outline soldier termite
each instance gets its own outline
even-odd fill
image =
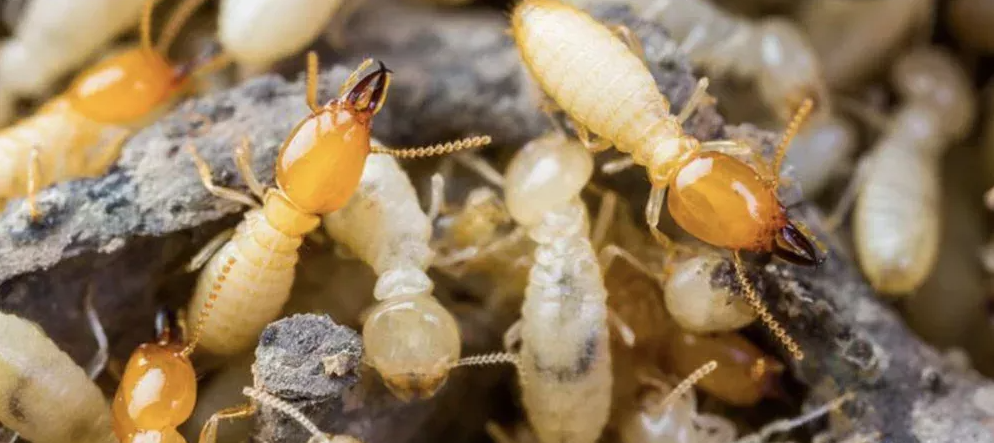
[[[918,48],[903,56],[895,66],[892,75],[892,83],[905,102],[893,117],[886,132],[863,162],[832,219],[839,220],[848,208],[852,195],[857,195],[853,223],[854,239],[860,264],[869,281],[878,292],[893,295],[908,294],[920,286],[932,269],[938,248],[940,215],[938,205],[939,177],[938,160],[947,147],[965,136],[972,125],[975,109],[969,78],[952,56],[936,48]]]
[[[24,9],[14,30],[14,35],[0,44],[0,124],[6,124],[13,115],[13,103],[20,96],[37,96],[42,94],[56,81],[92,56],[118,34],[138,23],[142,6],[145,0],[95,0],[84,2],[57,0],[32,0]]]
[[[767,18],[758,22],[731,14],[705,0],[631,0],[642,16],[659,22],[681,41],[680,49],[688,54],[692,61],[713,75],[722,76],[729,73],[741,78],[755,79],[759,95],[782,121],[789,122],[792,113],[807,97],[812,97],[819,111],[792,142],[791,148],[786,158],[787,165],[802,166],[807,162],[814,166],[797,175],[804,181],[803,191],[811,195],[819,191],[827,175],[833,171],[833,165],[842,166],[856,149],[856,130],[834,115],[828,89],[823,79],[817,55],[808,42],[806,36],[790,21],[780,18]],[[819,175],[811,178],[804,173]]]
[[[100,175],[116,160],[129,131],[143,126],[172,103],[188,88],[190,76],[217,67],[225,59],[197,60],[175,66],[166,57],[165,52],[172,42],[172,38],[200,0],[185,0],[170,17],[157,44],[153,47],[150,28],[151,16],[155,0],[146,0],[141,27],[141,45],[99,62],[77,76],[68,90],[44,105],[33,115],[0,132],[0,200],[27,195],[31,216],[36,219],[41,215],[34,204],[34,195],[39,188],[61,180]]]
[[[657,227],[664,202],[679,226],[699,239],[716,246],[736,250],[768,252],[797,264],[814,265],[818,260],[816,247],[803,228],[789,219],[776,194],[779,183],[779,171],[788,143],[813,107],[811,100],[804,101],[781,142],[772,166],[761,172],[725,153],[742,149],[738,143],[727,141],[701,142],[683,132],[681,124],[690,115],[703,92],[701,86],[678,117],[670,114],[668,99],[660,93],[646,65],[609,29],[578,9],[552,0],[525,0],[517,5],[512,14],[513,34],[526,66],[543,90],[576,122],[582,133],[589,131],[603,138],[590,147],[596,151],[612,144],[620,151],[631,155],[634,163],[645,167],[653,187],[646,209],[647,223],[658,241],[666,245],[673,244]],[[804,358],[800,348],[771,316],[753,291],[746,291],[747,299],[763,321],[797,359]]]
[[[461,341],[456,319],[431,295],[435,285],[425,272],[431,266],[434,254],[429,244],[432,231],[431,219],[419,206],[416,192],[407,176],[395,159],[383,154],[373,154],[368,157],[358,188],[348,204],[339,210],[324,216],[324,225],[331,238],[346,245],[359,258],[371,266],[379,276],[373,294],[378,303],[368,314],[363,327],[363,336],[366,359],[381,375],[385,383],[395,395],[404,400],[431,397],[446,381],[450,368],[459,360]]]
[[[0,423],[26,439],[38,443],[62,443],[70,441],[84,443],[112,443],[117,441],[112,431],[110,409],[100,390],[86,372],[52,342],[38,325],[12,314],[0,313]]]
[[[246,140],[236,151],[236,162],[244,179],[254,194],[264,202],[261,208],[251,196],[213,184],[210,167],[201,159],[192,145],[188,146],[206,189],[214,195],[253,207],[228,241],[211,258],[209,252],[200,256],[209,258],[189,305],[194,308],[221,298],[203,329],[202,348],[214,354],[231,355],[251,347],[266,324],[277,317],[288,297],[294,279],[294,268],[303,236],[318,227],[321,215],[341,209],[356,190],[369,152],[380,152],[406,158],[430,156],[488,144],[490,137],[478,137],[425,148],[398,150],[370,146],[370,128],[373,118],[383,105],[389,86],[391,72],[380,63],[377,69],[360,79],[361,72],[372,64],[372,60],[365,61],[340,88],[340,96],[321,107],[317,101],[317,55],[312,53],[308,56],[307,103],[312,113],[297,125],[281,147],[275,168],[277,188],[265,189],[248,166],[251,154]],[[194,317],[187,317],[191,324],[199,320]],[[193,269],[204,263],[192,263]]]
[[[218,21],[218,37],[226,51],[247,73],[264,71],[273,63],[283,58],[300,52],[323,32],[331,17],[341,6],[344,0],[221,0]]]

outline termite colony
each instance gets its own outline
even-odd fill
[[[96,311],[108,285],[90,282],[79,306],[62,309],[84,315],[97,350],[85,365],[45,330],[54,320],[31,310],[0,312],[0,442],[243,442],[253,422],[257,441],[359,442],[400,441],[361,413],[371,405],[424,423],[428,414],[460,414],[459,402],[494,402],[474,414],[470,440],[502,443],[874,441],[853,430],[848,416],[882,406],[862,398],[858,383],[813,387],[812,374],[846,354],[844,332],[827,338],[819,319],[835,308],[809,282],[832,278],[847,254],[883,305],[893,305],[921,337],[971,358],[978,370],[994,376],[994,278],[994,242],[962,241],[994,207],[994,168],[994,123],[975,129],[992,111],[976,104],[977,89],[990,75],[994,0],[954,0],[940,7],[933,0],[618,0],[630,22],[602,19],[604,5],[594,0],[508,0],[480,6],[464,0],[410,1],[406,8],[432,9],[443,20],[469,9],[503,15],[503,33],[459,42],[477,50],[499,40],[504,52],[486,63],[509,63],[527,104],[496,98],[493,107],[545,118],[529,133],[487,133],[502,125],[453,114],[456,130],[424,131],[454,137],[421,147],[401,148],[391,132],[408,123],[396,112],[405,102],[440,95],[407,79],[425,75],[409,57],[376,51],[411,36],[402,32],[353,52],[352,15],[375,15],[387,0],[23,0],[0,2],[5,33],[0,50],[0,216],[42,233],[66,212],[52,195],[120,172],[120,157],[142,157],[139,132],[161,131],[158,121],[184,121],[188,131],[170,137],[169,163],[186,193],[173,215],[199,205],[236,214],[184,237],[182,258],[150,281],[155,307],[141,331],[103,333],[121,314]],[[322,357],[325,379],[351,389],[327,404],[291,390],[270,389],[256,365],[272,341],[266,326],[299,312],[320,313],[361,332],[361,360],[349,367],[347,352]],[[198,114],[196,102],[231,92],[216,90],[272,73],[301,77],[292,126],[280,127],[278,141],[214,115]],[[499,373],[500,397],[484,390],[455,398],[476,377]],[[694,78],[675,89],[658,70],[688,65]],[[469,74],[447,65],[454,78],[420,79],[449,86]],[[716,109],[723,117],[705,137],[698,130]],[[18,234],[9,241],[26,246],[45,237]],[[646,27],[657,30],[666,45],[643,38]],[[302,366],[287,353],[284,357],[288,375]],[[0,282],[0,308],[10,291]]]

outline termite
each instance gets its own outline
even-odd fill
[[[117,158],[123,144],[130,132],[148,123],[159,113],[166,110],[188,86],[190,77],[196,73],[215,68],[223,61],[223,57],[207,60],[197,60],[179,65],[172,64],[164,54],[175,34],[201,0],[185,0],[170,16],[157,44],[153,47],[150,25],[155,0],[146,0],[141,23],[141,44],[97,63],[77,76],[67,91],[43,105],[35,114],[0,132],[0,201],[27,194],[30,213],[34,220],[41,216],[33,200],[38,189],[60,180],[101,175]]]
[[[218,38],[226,51],[239,65],[247,73],[263,71],[278,60],[300,52],[324,31],[328,22],[345,0],[221,0],[218,19]]]
[[[112,431],[110,409],[100,390],[92,380],[97,371],[86,372],[53,342],[38,325],[12,314],[0,312],[0,423],[27,440],[38,443],[117,443]]]
[[[525,65],[542,88],[576,123],[581,133],[592,132],[603,138],[595,143],[588,141],[592,150],[604,149],[611,144],[647,170],[652,188],[646,208],[646,221],[657,240],[666,245],[673,244],[657,227],[664,202],[678,225],[697,238],[715,246],[735,250],[737,268],[741,268],[738,251],[766,252],[801,265],[814,265],[819,261],[815,245],[803,228],[789,218],[776,193],[779,183],[779,170],[788,144],[814,105],[810,100],[805,100],[790,124],[778,148],[772,167],[762,174],[747,164],[725,153],[742,149],[738,143],[722,140],[703,143],[684,133],[681,124],[693,111],[707,83],[701,83],[679,116],[670,115],[668,99],[660,93],[644,62],[609,29],[578,9],[552,0],[525,0],[516,6],[512,14],[513,33]],[[798,360],[804,358],[800,348],[772,318],[753,291],[746,291],[747,299],[763,321]]]
[[[37,96],[45,93],[51,85],[91,57],[117,35],[138,23],[144,0],[96,0],[84,2],[57,0],[33,0],[26,5],[14,30],[14,35],[0,44],[0,124],[6,124],[12,116],[12,109],[15,100],[21,96]]]
[[[368,156],[371,152],[411,158],[442,154],[489,143],[489,137],[479,137],[418,149],[395,150],[370,145],[370,129],[373,118],[383,107],[392,74],[383,64],[360,79],[360,75],[372,64],[372,60],[364,61],[340,87],[339,97],[322,106],[317,103],[317,56],[313,52],[308,55],[307,100],[311,113],[296,126],[280,148],[275,167],[276,187],[267,189],[258,181],[250,167],[251,152],[247,139],[236,150],[236,165],[253,194],[264,202],[261,207],[252,197],[239,191],[218,186],[213,183],[210,166],[201,158],[192,145],[187,146],[207,190],[216,196],[253,207],[226,243],[214,242],[190,268],[205,264],[189,306],[194,307],[220,299],[213,312],[213,319],[203,329],[202,348],[216,355],[231,355],[250,348],[266,324],[278,316],[290,293],[303,236],[320,226],[320,216],[341,209],[356,191]],[[192,324],[198,320],[188,314],[188,321]]]
[[[905,295],[912,292],[922,284],[934,265],[938,249],[940,216],[938,205],[940,155],[951,145],[967,135],[974,119],[975,109],[969,78],[952,56],[936,48],[918,48],[903,56],[894,67],[891,77],[892,83],[904,102],[890,122],[885,133],[859,167],[847,193],[850,197],[856,194],[853,221],[854,240],[860,264],[869,281],[878,292],[891,295]],[[844,196],[832,219],[837,221],[848,207],[852,199]]]
[[[794,139],[785,160],[788,166],[812,166],[796,172],[807,195],[817,193],[832,170],[841,167],[856,149],[856,130],[834,115],[829,93],[822,74],[818,56],[803,33],[791,21],[780,18],[767,18],[758,22],[731,14],[706,0],[632,0],[642,16],[659,22],[681,42],[680,48],[697,65],[716,76],[731,74],[741,78],[755,79],[759,95],[782,121],[789,122],[793,111],[808,97],[812,98],[819,111]]]
[[[425,271],[432,265],[434,253],[431,248],[432,218],[420,208],[416,192],[408,177],[394,158],[383,154],[373,154],[368,157],[358,188],[344,208],[324,216],[324,225],[331,238],[345,245],[359,258],[371,266],[378,276],[373,296],[378,302],[368,314],[363,326],[365,358],[380,374],[392,392],[405,401],[433,396],[447,379],[449,370],[459,360],[461,341],[456,319],[431,295],[435,285]]]
[[[674,385],[654,377],[642,375],[643,392],[636,400],[635,408],[628,408],[623,412],[618,425],[620,443],[730,443],[737,436],[734,424],[721,416],[698,413],[693,386],[709,376],[719,365],[716,361],[709,361],[700,367],[678,384]]]
[[[132,354],[125,369],[112,404],[114,434],[123,443],[134,443],[150,441],[181,443],[186,441],[176,429],[181,424],[192,414],[196,402],[197,392],[196,372],[189,358],[198,343],[200,325],[188,342],[184,343],[180,333],[173,329],[171,315],[161,310],[156,320],[156,341],[140,345]],[[211,306],[206,304],[198,313],[205,317]]]
[[[680,327],[693,332],[702,333],[730,331],[740,329],[755,320],[756,315],[743,298],[735,293],[739,286],[733,270],[734,264],[726,258],[716,254],[703,253],[680,261],[674,265],[665,278],[665,303],[667,310]]]
[[[769,356],[743,337],[735,333],[723,333],[700,335],[679,331],[670,337],[667,351],[661,357],[661,366],[666,368],[677,376],[686,376],[691,374],[701,365],[709,361],[718,361],[718,367],[712,376],[700,382],[699,388],[730,405],[742,407],[754,405],[766,396],[777,393],[776,381],[786,368],[775,357]]]

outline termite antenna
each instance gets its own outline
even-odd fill
[[[804,359],[804,354],[800,347],[779,323],[775,320],[759,298],[754,287],[747,277],[744,264],[739,253],[736,251],[733,256],[736,278],[742,287],[746,301],[757,314],[763,323],[792,355],[795,360],[800,361]]]
[[[152,14],[157,1],[158,0],[146,0],[142,12],[139,29],[141,42],[141,47],[147,56],[153,56],[155,53],[155,48],[153,47],[151,33],[151,26]]]
[[[321,108],[318,104],[317,99],[318,65],[318,57],[316,51],[310,51],[307,55],[306,93],[306,98],[307,104],[313,113],[318,113]]]
[[[422,158],[448,154],[458,151],[486,146],[493,142],[491,136],[476,136],[444,143],[421,147],[401,149],[393,149],[380,146],[372,146],[371,152],[385,154],[404,159]]]
[[[855,393],[849,392],[815,409],[793,419],[783,419],[775,421],[765,426],[757,432],[744,437],[735,443],[758,443],[768,441],[769,437],[776,433],[788,432],[806,424],[842,407],[845,403],[855,398]]]
[[[660,402],[657,406],[661,409],[665,408],[684,395],[698,383],[702,379],[717,369],[717,361],[711,360],[700,367],[675,386]]]
[[[523,372],[523,363],[518,355],[510,353],[492,353],[490,354],[476,355],[462,358],[451,366],[452,369],[461,367],[472,366],[487,366],[503,364],[509,364],[514,366],[523,385],[525,379],[521,375]]]
[[[155,49],[158,53],[165,57],[169,48],[183,26],[197,9],[203,4],[205,0],[184,0],[174,8],[167,21],[160,33]]]
[[[244,387],[243,394],[264,405],[277,410],[292,418],[296,421],[313,436],[308,442],[333,443],[343,443],[356,441],[354,438],[348,437],[341,438],[337,437],[329,438],[329,436],[321,431],[309,418],[292,405],[281,399],[261,390],[251,387]]]
[[[222,267],[201,310],[193,333],[187,344],[181,352],[184,357],[188,357],[192,354],[200,340],[204,329],[209,318],[210,312],[213,308],[219,294],[227,277],[236,261],[235,257],[230,257]]]
[[[813,109],[814,103],[812,99],[806,98],[801,104],[788,124],[776,149],[772,172],[773,177],[771,179],[774,185],[779,186],[781,166],[790,144],[793,139],[797,134],[802,124],[806,121]]]

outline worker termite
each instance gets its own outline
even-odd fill
[[[347,204],[339,210],[324,216],[324,225],[331,238],[346,245],[356,256],[371,266],[378,276],[373,295],[378,303],[368,314],[363,327],[363,336],[366,359],[381,375],[385,383],[395,395],[405,400],[431,397],[446,381],[450,368],[459,360],[461,342],[457,321],[432,295],[434,284],[425,271],[431,266],[434,254],[429,244],[432,232],[431,219],[419,206],[416,193],[409,179],[395,159],[383,154],[372,154],[368,158],[357,190]]]
[[[853,221],[854,239],[860,264],[873,287],[881,293],[893,295],[908,294],[920,286],[932,269],[938,248],[940,215],[938,205],[939,178],[938,161],[944,149],[967,135],[974,118],[975,108],[969,78],[952,56],[936,48],[918,48],[905,55],[897,62],[892,73],[892,83],[905,102],[896,113],[883,136],[862,163],[847,192],[848,196],[857,195]],[[847,209],[852,199],[844,197],[832,220],[838,220]]]
[[[110,409],[101,392],[88,374],[50,340],[38,325],[11,314],[0,313],[0,422],[26,439],[38,443],[62,443],[66,442],[95,443],[116,443],[112,430]]]
[[[683,132],[681,124],[693,111],[703,92],[703,82],[678,117],[669,113],[669,101],[659,91],[645,64],[608,28],[576,8],[550,0],[525,0],[517,5],[512,14],[513,33],[525,65],[544,91],[575,121],[583,134],[589,131],[603,138],[590,147],[596,151],[612,144],[620,151],[631,155],[634,163],[646,168],[653,188],[646,209],[647,223],[658,241],[666,245],[673,244],[657,227],[664,202],[679,226],[699,239],[716,246],[736,250],[737,268],[741,268],[738,250],[771,252],[776,256],[804,266],[818,263],[816,247],[803,228],[789,219],[776,193],[779,183],[779,171],[788,143],[813,107],[811,100],[804,101],[779,146],[772,166],[762,174],[742,161],[724,153],[742,148],[737,143],[723,140],[702,143]],[[765,323],[797,359],[804,358],[800,348],[772,318],[753,291],[746,291],[748,301]]]
[[[623,412],[618,427],[620,443],[729,443],[735,438],[736,432],[734,424],[721,416],[698,413],[693,386],[697,383],[706,378],[719,366],[717,362],[710,361],[700,367],[678,384],[674,385],[650,376],[642,375],[643,392],[636,401],[635,407]]]
[[[20,96],[39,96],[57,80],[91,57],[114,37],[138,22],[144,0],[97,0],[82,2],[55,0],[34,0],[27,4],[14,30],[14,35],[0,44],[0,124],[5,124],[12,116],[13,101]]]
[[[180,65],[172,65],[165,54],[175,34],[200,0],[185,0],[170,17],[156,46],[152,45],[150,22],[155,0],[146,0],[141,27],[142,43],[138,46],[99,62],[77,76],[68,90],[44,105],[33,115],[0,132],[0,201],[27,194],[31,217],[37,219],[40,215],[33,200],[38,189],[60,180],[100,175],[117,159],[120,149],[131,130],[141,127],[169,105],[187,88],[189,78],[196,73],[215,68],[224,59],[196,60]]]
[[[479,137],[418,149],[396,150],[370,146],[370,129],[373,118],[383,106],[389,86],[391,72],[382,65],[360,79],[360,75],[373,61],[367,59],[340,88],[339,97],[322,106],[317,103],[317,55],[312,53],[308,56],[307,103],[312,113],[298,124],[281,146],[275,167],[277,188],[265,189],[249,167],[251,154],[247,140],[236,150],[236,163],[251,191],[263,201],[262,208],[252,197],[235,190],[213,184],[210,168],[192,145],[188,146],[205,187],[214,195],[253,207],[228,241],[222,244],[212,256],[206,251],[192,268],[206,264],[189,305],[195,307],[220,298],[213,312],[214,319],[203,328],[202,348],[214,354],[231,355],[251,347],[266,324],[277,317],[289,295],[294,277],[294,268],[304,236],[320,224],[319,215],[334,212],[345,205],[357,188],[369,153],[379,152],[405,158],[425,157],[488,144],[490,137]],[[188,320],[192,325],[196,319],[188,314]]]
[[[746,339],[735,333],[722,333],[706,335],[696,335],[683,331],[679,331],[670,337],[667,351],[661,357],[661,366],[678,376],[686,376],[691,374],[701,365],[709,361],[718,361],[718,367],[713,376],[701,381],[699,387],[724,402],[736,406],[752,406],[759,402],[763,397],[776,393],[776,380],[783,372],[785,368],[776,358],[766,354]]]
[[[218,37],[226,51],[247,73],[263,71],[278,60],[299,52],[316,39],[325,28],[332,15],[340,8],[344,0],[221,0],[218,18]]]

